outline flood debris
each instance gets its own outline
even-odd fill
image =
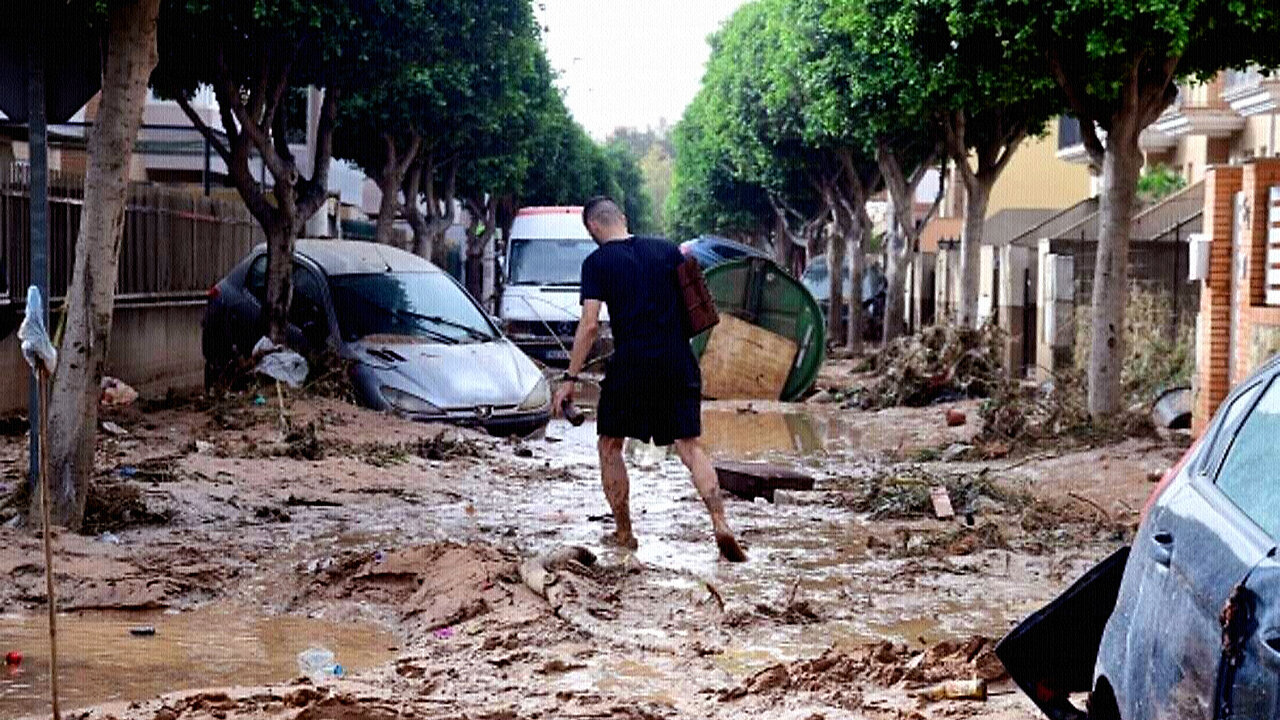
[[[948,489],[944,486],[935,486],[930,489],[930,497],[933,507],[935,517],[944,520],[954,518],[955,514]]]
[[[1132,437],[1155,437],[1153,425],[1146,412],[1131,408],[1108,418],[1095,420],[1088,412],[1086,384],[1080,373],[1063,372],[1048,384],[1036,387],[1010,381],[1000,384],[993,395],[982,403],[979,413],[984,424],[975,441],[987,458],[1004,457],[1016,446],[1021,452],[1034,451],[1044,447],[1062,448],[1114,443]]]
[[[714,465],[721,488],[736,497],[746,500],[763,498],[771,503],[775,502],[775,491],[812,491],[816,482],[812,475],[798,470],[773,464],[760,463],[718,462]]]
[[[864,409],[881,409],[901,405],[917,407],[948,400],[987,397],[1006,376],[1000,361],[1001,329],[988,323],[979,330],[948,325],[937,325],[924,328],[917,334],[896,340],[868,360],[864,368],[875,373],[876,379],[857,393],[855,403]]]
[[[976,696],[979,688],[984,699],[988,683],[1005,677],[1003,667],[995,654],[995,642],[985,637],[975,636],[963,640],[938,643],[922,651],[889,642],[874,643],[847,650],[830,649],[815,659],[774,665],[755,673],[736,686],[720,693],[721,702],[731,702],[752,696],[775,696],[804,693],[840,707],[855,711],[863,709],[864,694],[873,689],[900,688],[930,699],[937,694],[947,698]]]
[[[116,408],[131,405],[138,400],[138,394],[136,390],[119,379],[112,377],[103,377],[100,387],[101,391],[100,405],[105,408]]]
[[[160,507],[148,502],[141,488],[136,483],[109,478],[97,478],[90,487],[86,501],[85,516],[81,528],[81,534],[92,536],[117,532],[128,528],[149,525],[164,525],[174,518],[173,509],[166,507]]]
[[[1026,496],[998,485],[982,474],[948,473],[937,472],[923,466],[910,464],[880,467],[863,476],[836,481],[844,491],[843,500],[845,506],[878,520],[920,518],[934,516],[936,511],[934,500],[935,487],[943,489],[949,498],[953,509],[957,507],[967,510],[976,507],[984,500],[1005,511],[1016,511],[1030,502]]]

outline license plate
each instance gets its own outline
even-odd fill
[[[567,351],[558,349],[556,350],[551,350],[547,352],[547,358],[550,360],[568,360],[570,356]]]

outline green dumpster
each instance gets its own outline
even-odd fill
[[[825,324],[819,305],[803,284],[769,259],[750,257],[714,266],[705,272],[708,287],[720,313],[731,315],[794,341],[799,348],[780,399],[791,402],[802,399],[814,385],[825,358],[826,346]],[[705,350],[710,331],[693,339],[693,350],[700,359]]]

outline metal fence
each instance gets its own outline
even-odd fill
[[[240,201],[203,197],[197,188],[188,190],[138,183],[129,188],[115,297],[119,304],[193,299],[203,294],[257,243],[264,239],[259,226]],[[0,168],[0,302],[23,303],[25,289],[30,282],[30,168],[20,163]],[[65,296],[71,275],[84,200],[84,177],[67,173],[51,172],[49,186],[50,297],[56,302]]]
[[[1171,337],[1182,327],[1193,321],[1199,309],[1199,284],[1188,280],[1189,270],[1188,242],[1162,239],[1158,240],[1134,240],[1131,244],[1129,259],[1129,276],[1133,288],[1165,297],[1172,311],[1165,329]],[[1097,246],[1097,241],[1062,238],[1051,240],[1051,253],[1074,256],[1074,294],[1076,307],[1088,306],[1092,299]]]

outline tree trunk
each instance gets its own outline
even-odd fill
[[[883,328],[883,341],[889,343],[905,334],[905,300],[907,267],[912,254],[909,242],[900,228],[895,228],[886,239],[886,280],[887,284]]]
[[[64,338],[50,396],[48,449],[53,523],[73,529],[80,528],[93,467],[101,380],[109,346],[119,254],[134,144],[140,128],[150,75],[157,62],[157,21],[159,0],[130,0],[111,4],[106,60],[102,75],[101,103],[89,138],[84,203],[71,285],[67,294]],[[31,518],[39,518],[38,495],[33,497]]]
[[[846,342],[846,334],[844,311],[846,289],[844,283],[843,270],[846,263],[847,239],[841,223],[837,223],[837,227],[834,232],[829,233],[828,241],[827,260],[829,275],[830,299],[828,314],[829,339],[832,344],[838,346]]]
[[[382,195],[376,227],[376,243],[387,245],[400,245],[396,242],[395,221],[399,214],[401,204],[399,200],[399,194],[404,178],[404,174],[399,172],[396,167],[386,167],[379,178],[378,185]],[[406,205],[412,202],[407,196]]]
[[[1128,269],[1131,225],[1138,181],[1143,159],[1138,143],[1139,130],[1117,124],[1108,136],[1103,161],[1103,183],[1100,208],[1101,230],[1096,256],[1092,302],[1092,324],[1088,398],[1090,414],[1095,420],[1111,416],[1122,409],[1121,372],[1125,356],[1125,316],[1129,287]]]
[[[495,212],[495,198],[490,198],[482,203],[468,202],[472,215],[471,226],[468,230],[465,251],[465,272],[466,288],[477,301],[484,304],[484,251],[494,236],[496,223]],[[477,228],[483,223],[482,229]]]
[[[864,340],[864,308],[862,296],[863,277],[865,273],[864,227],[855,218],[851,218],[847,228],[847,244],[851,269],[851,299],[849,305],[849,320],[847,330],[846,348],[856,356],[862,353]]]
[[[291,229],[296,223],[291,220],[296,214],[282,213],[282,220],[266,231],[267,249],[266,304],[267,336],[277,345],[285,345],[287,338],[288,313],[292,295],[292,272],[293,258],[298,232]]]
[[[978,302],[980,291],[980,268],[981,248],[992,183],[979,178],[966,175],[965,186],[966,191],[965,216],[961,239],[961,266],[960,271],[959,324],[963,327],[976,327],[978,323]]]

